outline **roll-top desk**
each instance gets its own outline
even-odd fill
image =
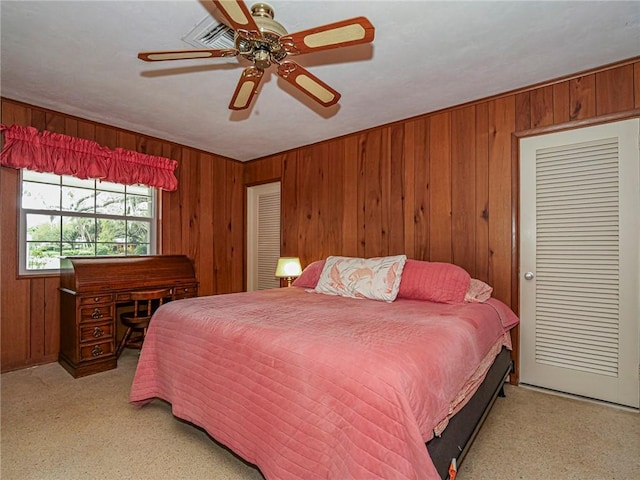
[[[172,289],[170,301],[197,296],[198,285],[191,260],[183,255],[155,255],[149,256],[115,257],[71,257],[63,259],[60,280],[60,344],[59,363],[76,378],[115,368],[117,364],[116,352],[117,311],[118,305],[129,303],[131,291],[166,288]]]

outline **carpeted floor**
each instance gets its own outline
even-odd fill
[[[146,479],[189,480],[263,480],[261,473],[215,442],[204,432],[172,416],[170,406],[158,400],[140,409],[128,404],[128,391],[135,370],[137,351],[126,351],[120,359],[118,369],[75,380],[56,363],[3,374],[1,378],[1,426],[0,477],[4,480]],[[640,478],[640,414],[591,402],[561,397],[519,387],[506,386],[507,398],[499,398],[460,469],[457,480],[556,480],[630,480]]]

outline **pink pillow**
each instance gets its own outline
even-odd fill
[[[490,298],[492,294],[493,288],[484,282],[477,279],[471,278],[469,286],[467,293],[465,295],[465,302],[469,302],[484,303]]]
[[[470,284],[471,277],[464,269],[453,264],[436,262],[430,262],[408,259],[405,265],[399,289],[398,298],[416,299],[449,304],[463,303]]]
[[[306,288],[315,288],[317,284],[325,264],[325,260],[317,260],[308,265],[303,271],[299,277],[295,279],[291,286]]]

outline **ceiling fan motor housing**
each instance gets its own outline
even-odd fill
[[[260,31],[262,38],[255,39],[244,37],[236,33],[235,38],[235,43],[240,55],[255,64],[257,68],[266,69],[271,65],[272,61],[279,62],[287,56],[287,52],[282,47],[279,41],[280,37],[288,34],[284,27],[273,19],[274,15],[274,11],[272,7],[265,3],[256,3],[251,8],[251,14]]]

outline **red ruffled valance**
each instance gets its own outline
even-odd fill
[[[25,168],[35,171],[74,176],[82,179],[93,178],[126,185],[141,184],[170,191],[177,190],[178,182],[174,172],[178,164],[175,160],[135,152],[118,148],[112,150],[95,142],[47,131],[41,132],[32,127],[0,125],[0,129],[4,134],[5,143],[0,155],[0,165],[18,169]]]

